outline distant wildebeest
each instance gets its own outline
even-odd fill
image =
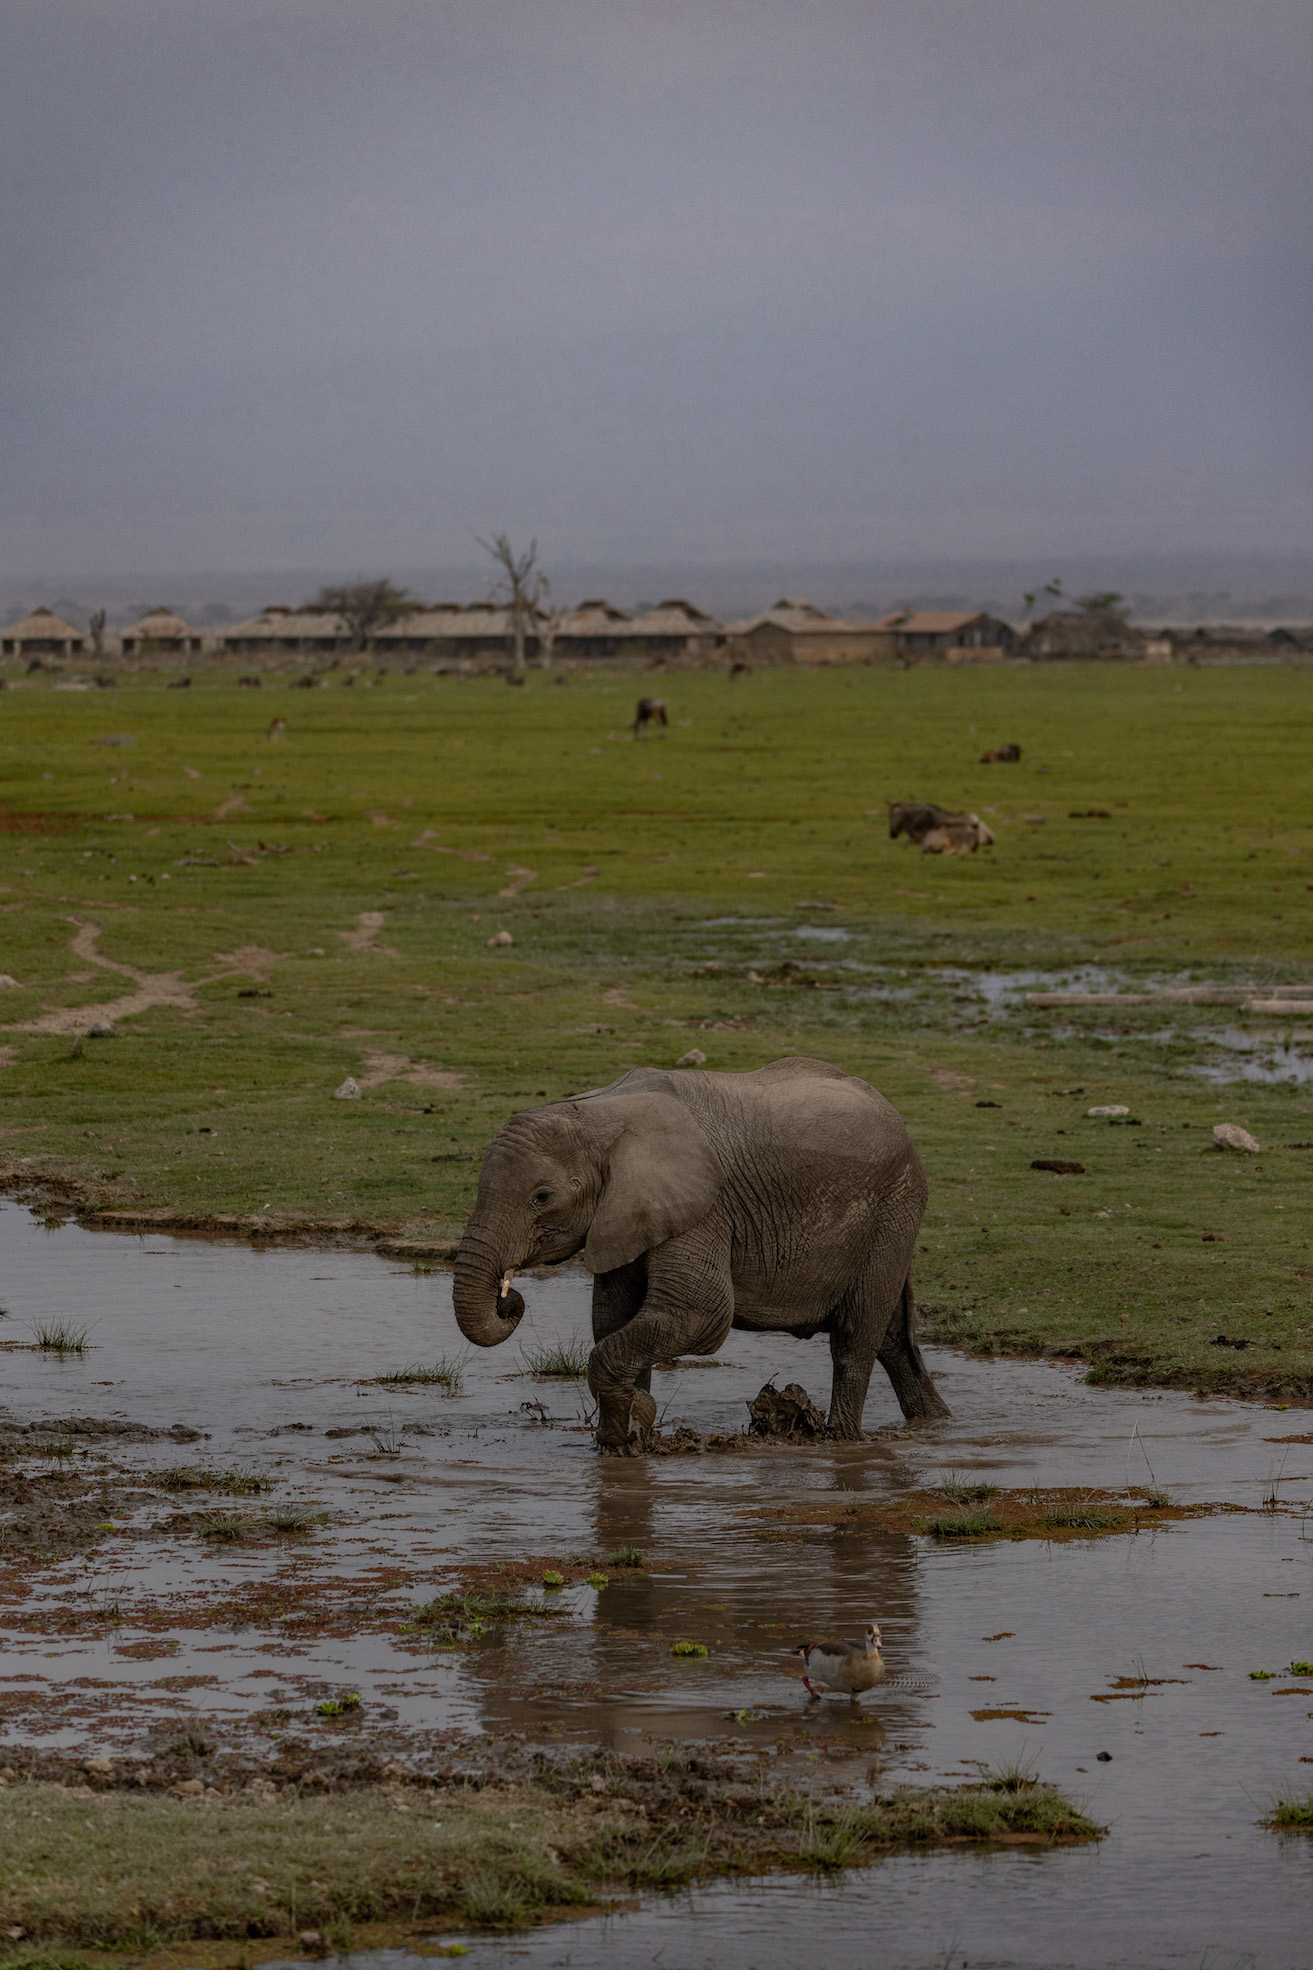
[[[751,674],[751,664],[741,659],[736,659],[730,663],[729,676],[732,679],[742,675]]]
[[[993,843],[994,837],[987,825],[974,813],[952,812],[929,802],[904,801],[891,803],[889,809],[891,840],[903,834],[925,852],[966,854]]]
[[[639,737],[650,726],[668,727],[668,719],[665,703],[662,699],[645,697],[638,701],[633,727],[634,737]]]
[[[981,757],[981,764],[1000,763],[1018,763],[1021,758],[1021,747],[1014,742],[998,748],[987,750]]]
[[[238,681],[239,687],[250,688],[262,688],[262,680],[260,676],[252,674],[239,676]]]

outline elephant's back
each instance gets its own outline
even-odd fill
[[[873,1173],[916,1154],[904,1120],[891,1102],[867,1082],[825,1062],[791,1056],[749,1073],[706,1075],[706,1081],[722,1084],[717,1090],[744,1132],[745,1148],[789,1151],[803,1159],[861,1165]]]

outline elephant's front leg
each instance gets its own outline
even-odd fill
[[[713,1354],[723,1342],[732,1322],[733,1298],[727,1254],[720,1240],[698,1229],[664,1245],[633,1266],[597,1278],[594,1289],[594,1330],[597,1341],[589,1361],[588,1382],[600,1408],[596,1442],[601,1449],[628,1454],[641,1452],[656,1420],[657,1408],[649,1391],[653,1360],[685,1353]],[[634,1290],[623,1278],[643,1267],[646,1285],[633,1312],[623,1312]],[[598,1290],[606,1280],[607,1288],[600,1310]],[[599,1310],[608,1330],[599,1333]]]

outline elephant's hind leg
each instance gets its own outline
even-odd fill
[[[885,1333],[877,1357],[887,1373],[904,1416],[907,1420],[945,1418],[952,1414],[937,1390],[915,1339],[915,1307],[910,1277],[904,1281],[899,1303]]]

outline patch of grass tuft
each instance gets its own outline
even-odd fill
[[[337,1698],[329,1698],[319,1703],[316,1707],[317,1714],[326,1718],[335,1718],[352,1714],[362,1708],[362,1697],[358,1691],[351,1691]]]
[[[81,1355],[87,1352],[89,1328],[75,1325],[67,1320],[37,1321],[32,1328],[34,1350],[48,1352],[60,1355]]]
[[[1003,1530],[991,1510],[986,1507],[971,1512],[942,1515],[929,1515],[919,1520],[919,1528],[932,1536],[939,1538],[971,1538],[997,1534]]]
[[[528,1619],[541,1619],[557,1610],[546,1604],[528,1600],[511,1591],[457,1589],[415,1607],[409,1615],[409,1625],[431,1631],[432,1639],[440,1645],[450,1646],[462,1641],[479,1639],[488,1627]]]
[[[591,1351],[591,1343],[577,1336],[568,1341],[542,1345],[526,1344],[521,1347],[520,1356],[525,1372],[535,1377],[578,1380],[585,1378]]]
[[[982,1503],[998,1495],[1000,1487],[992,1482],[974,1479],[953,1470],[945,1472],[939,1487],[945,1497],[953,1504]]]
[[[229,1469],[183,1465],[168,1468],[152,1475],[150,1482],[157,1488],[173,1492],[195,1489],[222,1491],[232,1495],[255,1495],[273,1490],[273,1481],[260,1473]]]
[[[617,1549],[607,1556],[607,1564],[614,1567],[633,1568],[642,1568],[646,1563],[646,1555],[642,1550],[632,1546],[626,1546]]]
[[[323,1516],[305,1507],[287,1505],[263,1514],[261,1522],[272,1530],[287,1535],[308,1533],[323,1522]]]
[[[1125,1511],[1094,1501],[1083,1503],[1057,1503],[1044,1506],[1039,1515],[1043,1524],[1056,1530],[1112,1531],[1121,1529],[1126,1523],[1127,1515]]]
[[[219,1544],[236,1544],[251,1538],[259,1530],[259,1521],[249,1514],[232,1511],[218,1511],[202,1517],[197,1524],[198,1536],[209,1542]]]
[[[1281,1796],[1277,1801],[1272,1812],[1263,1823],[1271,1827],[1313,1833],[1313,1791],[1300,1794],[1290,1793]]]
[[[453,1397],[462,1395],[467,1364],[466,1357],[449,1357],[444,1355],[432,1364],[413,1363],[375,1378],[378,1385],[418,1385],[439,1387],[445,1395]]]

